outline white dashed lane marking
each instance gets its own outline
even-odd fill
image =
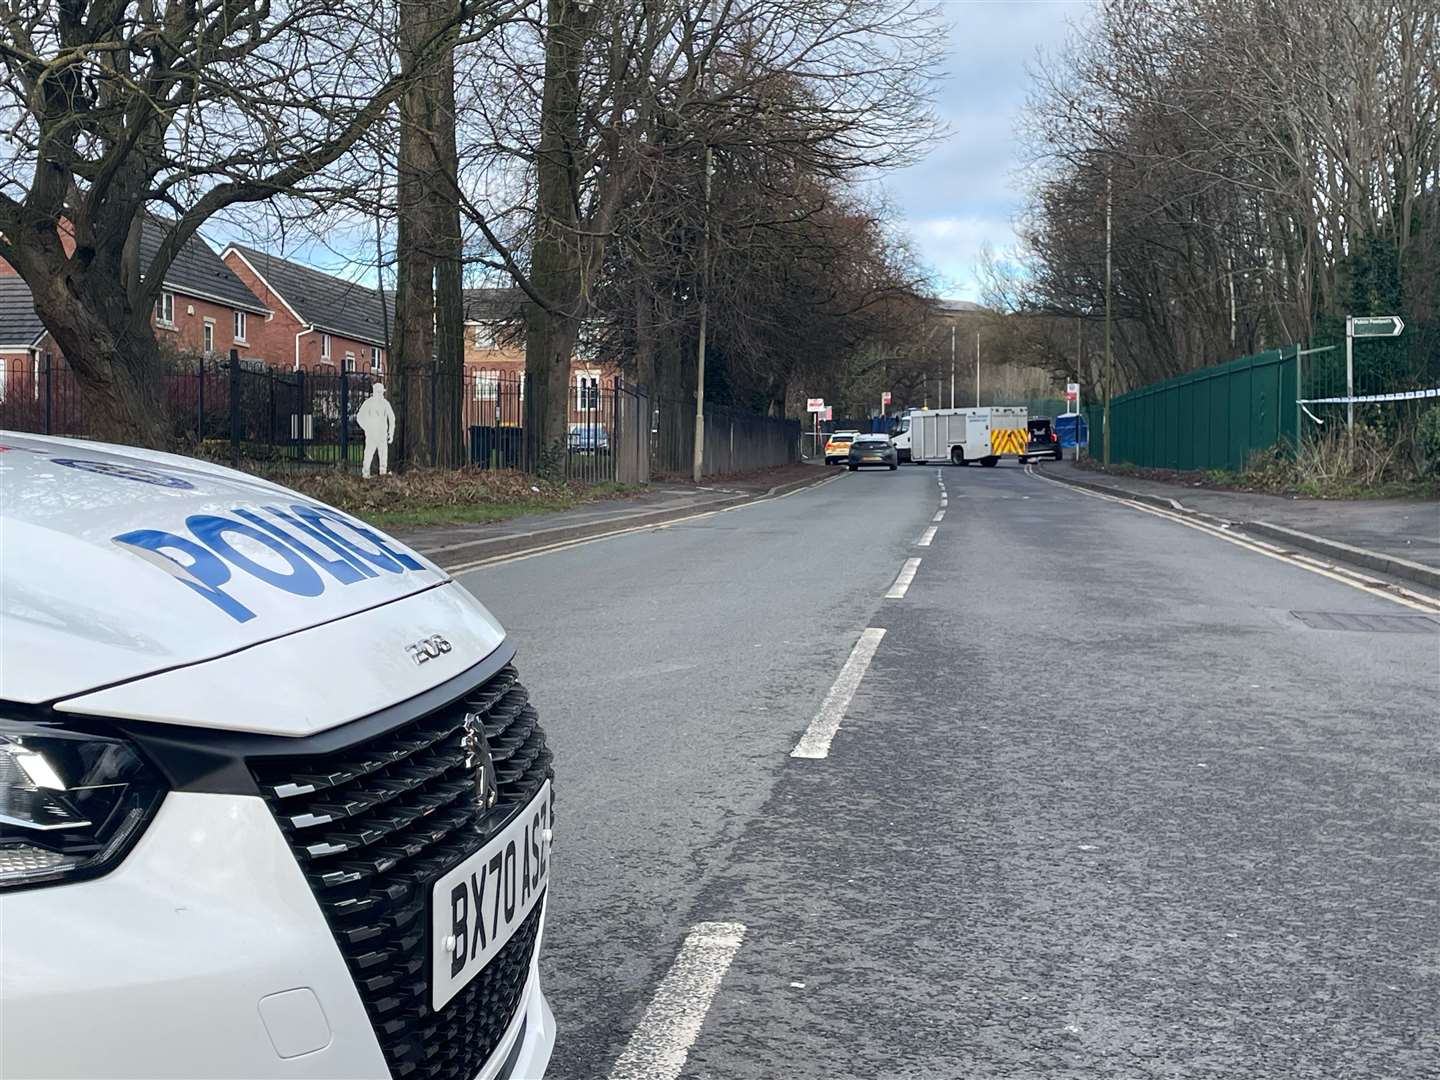
[[[919,566],[921,562],[921,558],[912,558],[906,560],[890,589],[885,595],[885,599],[899,599],[903,598],[914,579]]]
[[[863,631],[817,713],[790,755],[794,758],[822,759],[828,756],[831,743],[840,726],[845,713],[886,632],[883,628],[868,628]]]
[[[743,939],[747,927],[737,922],[708,922],[694,925],[609,1075],[611,1080],[674,1080],[683,1069],[689,1050],[699,1035],[711,1003]]]
[[[917,542],[917,546],[930,546],[937,531],[937,526],[931,525],[924,530]]]

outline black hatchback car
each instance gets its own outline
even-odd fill
[[[897,453],[889,436],[882,434],[863,434],[858,436],[851,442],[847,458],[848,470],[855,471],[864,466],[886,466],[893,471],[899,466]]]
[[[1054,431],[1051,418],[1041,417],[1028,420],[1028,442],[1025,459],[1048,458],[1059,461],[1063,455],[1062,447],[1058,434]]]

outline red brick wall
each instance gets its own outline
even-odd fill
[[[244,343],[235,337],[234,317],[235,309],[230,306],[175,293],[173,326],[167,326],[153,319],[157,341],[163,347],[189,353],[199,353],[204,347],[204,327],[207,320],[213,323],[212,352],[227,356],[233,347],[243,357],[262,357],[257,340],[259,332],[265,323],[265,316],[250,312],[246,314],[246,337]]]
[[[296,335],[304,330],[304,325],[238,254],[228,250],[222,257],[227,265],[273,314],[268,323],[251,336],[253,351],[242,354],[262,357],[274,366],[290,368],[295,365],[297,353]],[[324,345],[321,332],[308,332],[299,338],[298,360],[305,369],[323,369],[329,365],[339,372],[347,351],[354,354],[356,371],[362,373],[370,372],[371,344],[357,340],[331,335],[329,364],[322,355]],[[381,375],[388,370],[387,357],[381,348]]]

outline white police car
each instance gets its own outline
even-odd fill
[[[117,447],[0,432],[0,1077],[421,1077],[489,1080],[542,1075],[553,1045],[554,1021],[536,977],[550,865],[552,768],[544,734],[510,663],[515,650],[491,615],[438,567],[365,524],[278,486],[196,460]]]

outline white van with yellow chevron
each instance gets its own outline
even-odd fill
[[[1025,407],[991,406],[959,409],[913,410],[907,414],[908,428],[894,438],[901,457],[919,463],[950,463],[965,465],[977,462],[985,466],[993,466],[1006,457],[1023,460],[1028,446],[1028,411]],[[902,438],[909,445],[901,446]]]

